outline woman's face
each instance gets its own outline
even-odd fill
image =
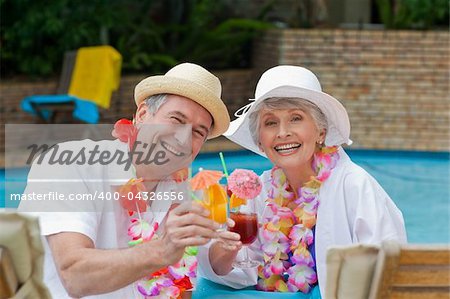
[[[320,132],[310,114],[300,109],[264,109],[260,111],[259,128],[260,149],[264,151],[272,163],[284,169],[295,168],[301,168],[306,166],[310,166],[317,143],[323,141],[325,136],[325,132]]]

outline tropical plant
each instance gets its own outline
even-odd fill
[[[2,74],[21,73],[25,74],[44,75],[52,74],[58,69],[65,51],[74,49],[83,46],[95,45],[108,43],[107,30],[119,21],[120,15],[118,8],[124,1],[114,1],[110,3],[104,0],[92,0],[80,3],[68,0],[38,1],[28,0],[2,0],[0,4],[2,15],[0,26],[0,39],[2,47],[0,55],[2,63]]]
[[[0,8],[3,16],[0,21],[1,65],[1,75],[24,74],[38,76],[55,75],[59,70],[64,52],[86,46],[108,44],[116,48],[123,55],[123,71],[128,72],[142,71],[149,72],[160,72],[181,61],[190,61],[199,63],[211,68],[247,67],[250,62],[250,52],[251,42],[258,32],[270,27],[267,23],[254,19],[235,19],[228,8],[226,0],[99,0],[80,1],[60,0],[45,1],[26,0],[0,0]]]
[[[379,14],[383,23],[387,29],[426,29],[444,27],[448,29],[449,21],[449,0],[377,0],[377,5]]]
[[[233,18],[226,6],[226,1],[202,0],[194,0],[176,1],[164,1],[151,8],[153,17],[143,19],[139,28],[127,29],[132,35],[122,34],[117,45],[120,52],[130,52],[130,59],[124,63],[124,67],[136,70],[152,69],[158,71],[162,68],[167,68],[182,60],[199,63],[212,68],[248,67],[250,63],[249,50],[252,40],[257,33],[270,27],[268,23],[253,19]]]

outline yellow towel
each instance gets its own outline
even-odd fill
[[[110,108],[111,93],[119,87],[122,58],[120,53],[110,46],[97,46],[95,47],[83,47],[78,50],[69,90],[69,94],[78,97],[82,99],[91,101],[104,108]]]

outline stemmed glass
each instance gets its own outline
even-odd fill
[[[235,226],[229,229],[231,231],[240,234],[240,240],[244,246],[243,250],[244,254],[244,260],[240,261],[235,261],[232,267],[244,269],[257,267],[260,264],[256,261],[250,260],[248,254],[248,246],[252,244],[256,240],[258,232],[258,216],[256,212],[256,200],[250,199],[245,202],[247,203],[234,208],[230,211],[230,218],[235,222]]]

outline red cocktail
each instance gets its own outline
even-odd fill
[[[235,223],[234,227],[230,228],[230,231],[240,235],[240,240],[244,246],[243,247],[244,260],[237,260],[233,263],[233,267],[240,268],[251,268],[256,267],[259,265],[258,261],[249,259],[249,253],[248,246],[256,240],[258,233],[258,213],[256,197],[260,194],[262,187],[261,181],[256,173],[250,170],[242,169],[235,169],[228,178],[228,187],[232,193],[229,205],[231,210],[229,216]]]
[[[230,228],[230,231],[234,232],[239,234],[241,238],[240,240],[244,245],[248,245],[254,242],[256,239],[258,231],[258,227],[257,214],[253,213],[246,214],[238,212],[230,212],[230,217],[235,223],[234,227]]]
[[[235,223],[234,227],[228,229],[232,232],[238,233],[240,236],[240,240],[243,245],[243,260],[236,261],[233,263],[233,267],[246,269],[256,267],[260,264],[257,261],[249,259],[248,245],[249,246],[256,240],[258,233],[258,217],[255,206],[255,200],[247,200],[246,204],[242,205],[230,212],[230,217]]]

